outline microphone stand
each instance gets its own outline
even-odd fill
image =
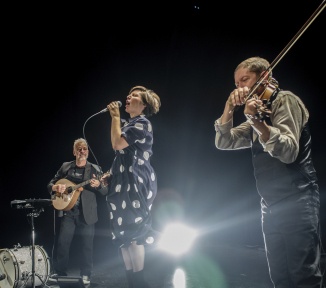
[[[44,211],[43,207],[40,207],[40,205],[47,205],[52,202],[51,199],[28,199],[24,200],[15,200],[11,201],[11,207],[18,209],[27,209],[31,212],[26,215],[31,218],[32,238],[31,254],[32,266],[32,273],[26,271],[22,272],[22,280],[24,280],[23,287],[27,286],[30,287],[30,283],[27,282],[32,275],[31,283],[33,288],[35,288],[35,275],[37,276],[44,286],[46,279],[44,282],[39,274],[35,273],[35,236],[34,217],[38,217],[42,211]],[[46,277],[49,275],[43,275]],[[10,278],[8,276],[8,281]]]
[[[31,276],[32,278],[32,288],[35,288],[35,249],[35,232],[34,221],[34,217],[38,217],[41,212],[45,210],[42,208],[41,207],[38,211],[35,207],[31,213],[27,214],[31,219],[32,235],[32,256],[32,273],[28,277],[25,282],[26,284],[27,282],[29,277]],[[37,275],[41,281],[42,281],[38,275]]]

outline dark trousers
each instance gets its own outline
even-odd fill
[[[74,215],[68,211],[61,219],[60,228],[58,237],[57,241],[56,258],[54,262],[54,269],[56,273],[63,276],[67,274],[69,259],[70,247],[75,234],[78,238],[78,245],[81,249],[79,254],[80,272],[80,276],[85,275],[90,277],[92,272],[93,266],[93,243],[95,228],[94,224],[90,225],[86,224],[81,215]]]
[[[320,264],[321,250],[320,243],[319,196],[318,191],[308,191],[288,198],[269,207],[266,206],[263,201],[261,202],[262,218],[262,225],[265,243],[266,254],[268,262],[270,276],[275,288],[322,288],[322,277],[320,269]]]

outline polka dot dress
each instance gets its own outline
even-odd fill
[[[129,245],[133,241],[137,241],[138,244],[151,244],[156,240],[151,227],[152,221],[150,212],[153,201],[157,193],[157,181],[155,172],[150,163],[150,158],[152,154],[153,134],[151,123],[146,117],[141,115],[130,119],[122,126],[122,135],[130,145],[122,150],[117,150],[111,169],[112,175],[110,179],[109,195],[107,198],[109,208],[113,239],[119,246]]]

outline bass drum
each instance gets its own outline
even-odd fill
[[[0,288],[7,288],[32,287],[33,283],[32,282],[33,278],[32,271],[32,245],[27,247],[22,247],[11,249],[0,249],[0,270],[2,270],[5,275],[5,279],[0,281]],[[34,286],[39,286],[46,283],[48,279],[50,271],[50,263],[49,258],[45,250],[40,246],[35,245],[35,260],[34,264],[35,268],[35,281]]]

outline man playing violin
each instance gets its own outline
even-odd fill
[[[256,186],[261,199],[262,228],[269,271],[271,280],[276,288],[322,288],[322,275],[320,269],[321,243],[320,222],[320,199],[316,173],[311,156],[311,138],[308,125],[309,113],[301,99],[290,91],[283,90],[278,87],[278,83],[272,76],[269,61],[259,57],[252,57],[241,62],[235,69],[234,76],[236,88],[230,94],[226,102],[222,116],[215,121],[215,144],[218,149],[225,150],[231,150],[251,148]],[[235,109],[244,104],[244,113],[247,120],[239,125],[233,128],[233,116]]]

